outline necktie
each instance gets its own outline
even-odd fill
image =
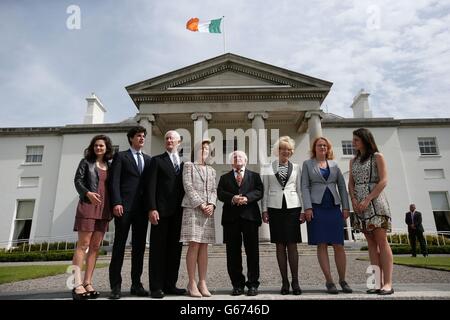
[[[172,156],[173,159],[173,163],[176,174],[178,174],[180,170],[180,169],[177,157],[175,153]]]
[[[139,152],[136,153],[137,157],[137,162],[139,174],[141,174],[143,170],[143,167],[141,157],[141,153]]]
[[[243,176],[242,178],[242,170],[236,170],[236,181],[239,187],[240,186],[241,186]]]

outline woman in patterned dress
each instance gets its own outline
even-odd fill
[[[349,191],[354,211],[356,213],[353,225],[354,230],[358,230],[364,233],[368,243],[368,248],[371,265],[379,266],[381,272],[380,277],[380,289],[369,289],[366,293],[377,293],[381,295],[393,294],[392,282],[393,260],[392,251],[387,240],[387,234],[391,229],[391,215],[388,202],[383,191],[387,184],[387,172],[385,160],[382,154],[379,152],[372,133],[367,128],[361,128],[353,131],[353,145],[357,153],[354,159],[350,160]]]
[[[188,242],[189,246],[186,256],[186,263],[189,281],[187,288],[188,294],[192,297],[207,297],[211,296],[206,284],[206,278],[208,259],[208,244],[215,243],[214,211],[216,206],[217,197],[216,180],[216,172],[211,166],[206,164],[206,161],[209,156],[209,140],[203,140],[200,146],[194,149],[196,156],[195,162],[189,162],[185,163],[183,173],[183,184],[185,191],[185,195],[182,202],[183,212],[180,242]],[[198,265],[199,280],[197,285],[195,274]]]

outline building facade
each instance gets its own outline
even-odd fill
[[[352,102],[354,118],[345,118],[322,112],[321,105],[333,83],[232,54],[225,54],[208,60],[131,85],[126,88],[138,111],[135,117],[120,123],[103,124],[103,115],[106,109],[95,95],[87,98],[88,105],[84,124],[45,128],[0,128],[0,166],[4,182],[0,184],[0,246],[9,246],[19,239],[29,239],[34,242],[63,239],[75,239],[73,228],[75,210],[78,199],[73,183],[74,173],[83,152],[93,135],[103,133],[110,136],[116,149],[124,150],[128,148],[126,133],[130,127],[139,124],[147,128],[146,152],[154,156],[164,151],[164,132],[176,128],[183,137],[183,159],[189,160],[193,144],[205,135],[212,139],[213,160],[218,176],[230,170],[226,154],[234,149],[245,150],[249,156],[249,168],[258,171],[261,164],[270,161],[272,144],[279,136],[290,135],[297,143],[292,161],[301,163],[308,158],[311,140],[324,134],[333,144],[337,161],[347,179],[349,162],[352,157],[352,130],[365,126],[374,133],[377,143],[387,160],[389,182],[386,190],[392,211],[394,231],[405,230],[404,215],[411,202],[423,213],[423,224],[427,231],[450,230],[449,190],[450,158],[450,119],[425,119],[405,120],[372,117],[367,93],[361,91]],[[221,206],[219,201],[216,212],[216,238],[218,243],[222,243]],[[265,224],[259,233],[262,241],[269,239],[269,228]],[[306,240],[306,227],[302,224],[302,236]],[[351,241],[352,235],[349,228],[346,237]]]

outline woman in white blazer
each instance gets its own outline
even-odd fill
[[[300,187],[301,172],[298,164],[294,164],[288,160],[294,154],[295,143],[293,139],[287,136],[283,136],[274,144],[274,154],[278,156],[278,160],[262,168],[263,182],[264,185],[263,210],[262,218],[265,223],[269,223],[271,242],[276,244],[276,249],[277,259],[282,279],[282,285],[280,293],[283,295],[289,294],[289,281],[287,273],[287,261],[289,260],[292,278],[292,285],[293,294],[297,295],[301,294],[298,278],[298,260],[297,243],[301,242],[300,225],[301,203]]]
[[[346,262],[346,255],[344,249],[344,221],[349,217],[349,203],[345,180],[336,162],[332,160],[334,157],[331,143],[325,137],[319,137],[313,142],[311,150],[311,159],[304,161],[302,171],[301,188],[308,233],[308,244],[313,245],[317,245],[317,254],[319,263],[326,280],[326,288],[328,293],[337,295],[338,291],[331,276],[328,252],[328,244],[333,245],[335,260],[339,276],[339,283],[345,293],[351,293],[352,290],[345,280]],[[339,209],[342,205],[343,210]]]

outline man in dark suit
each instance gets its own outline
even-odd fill
[[[247,295],[254,296],[258,294],[259,278],[259,252],[258,229],[262,222],[260,210],[258,202],[263,196],[263,184],[258,173],[250,171],[245,167],[247,163],[247,157],[245,153],[241,151],[234,151],[230,157],[233,169],[229,172],[221,176],[218,187],[218,197],[220,201],[224,202],[222,214],[222,221],[224,240],[226,244],[227,264],[227,268],[233,287],[232,295],[240,295],[244,293],[244,286],[248,287]],[[241,249],[243,239],[247,260],[247,283],[243,274]]]
[[[131,275],[132,285],[130,291],[131,295],[144,296],[148,296],[148,292],[143,287],[140,279],[143,271],[143,260],[145,249],[147,228],[148,223],[143,202],[143,178],[150,165],[150,157],[142,152],[145,141],[146,133],[146,128],[137,126],[130,129],[127,134],[129,144],[130,148],[125,151],[117,152],[114,157],[109,178],[110,195],[114,218],[115,228],[115,232],[113,248],[109,271],[111,291],[110,299],[120,299],[121,295],[121,286],[122,280],[121,273],[126,243],[130,227],[132,228],[132,258]]]
[[[156,298],[163,298],[165,294],[183,295],[187,291],[176,287],[181,256],[182,246],[180,242],[180,238],[182,215],[182,209],[181,204],[184,194],[182,179],[183,164],[177,151],[181,140],[180,135],[175,131],[168,131],[165,135],[165,144],[166,152],[160,155],[153,157],[150,166],[149,174],[145,181],[148,218],[151,222],[150,243],[149,274],[151,297]]]
[[[427,250],[426,243],[423,235],[424,229],[422,225],[422,217],[421,212],[416,211],[416,207],[415,204],[410,204],[410,211],[406,213],[405,222],[408,226],[408,231],[410,243],[412,250],[412,256],[416,258],[416,238],[419,240],[421,248],[421,252],[425,258],[428,255]]]

